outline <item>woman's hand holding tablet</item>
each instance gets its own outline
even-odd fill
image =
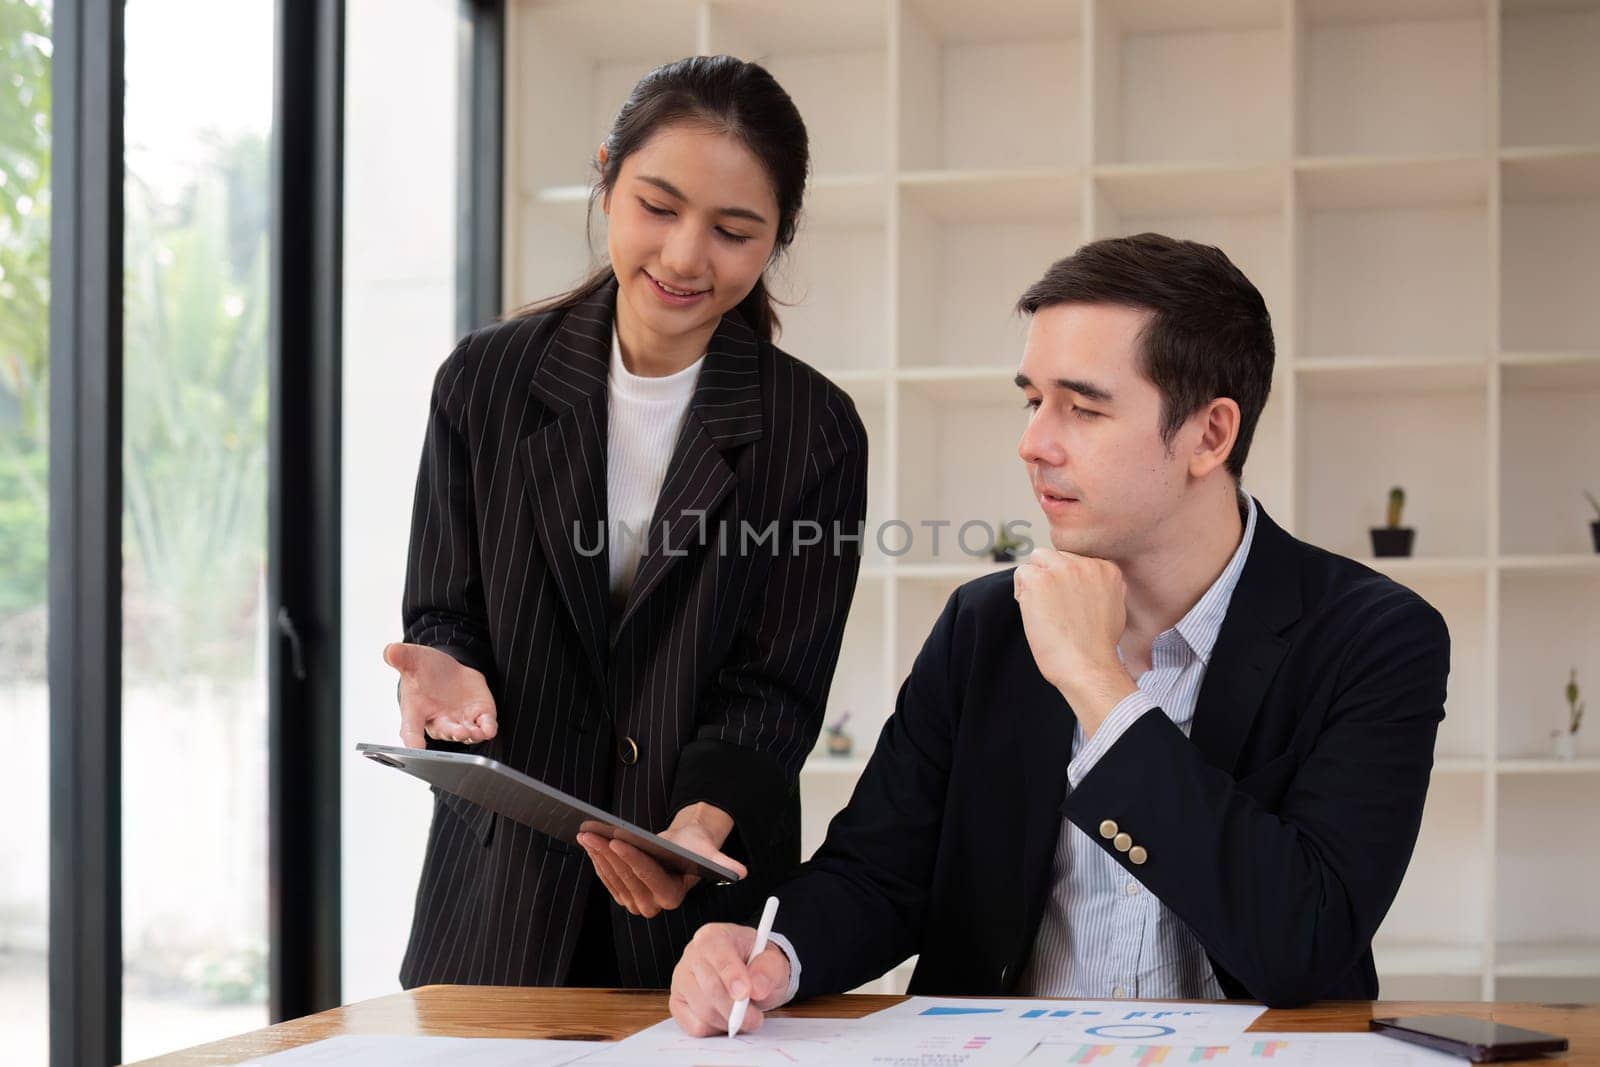
[[[624,841],[591,833],[579,833],[577,840],[589,855],[601,880],[616,902],[633,914],[648,918],[681,905],[689,890],[701,880],[698,875],[671,872],[646,853]],[[719,850],[734,826],[731,817],[714,805],[701,803],[685,806],[659,836],[739,874],[742,879],[748,873],[744,866]]]

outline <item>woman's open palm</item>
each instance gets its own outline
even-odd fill
[[[497,732],[496,708],[486,680],[482,673],[461,663],[445,652],[426,646],[407,643],[391,643],[384,648],[384,661],[400,673],[401,740],[405,746],[419,748],[425,747],[425,737],[463,743],[479,743],[493,738]]]

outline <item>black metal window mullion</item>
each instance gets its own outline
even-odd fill
[[[121,584],[123,300],[123,0],[56,0],[53,8],[50,325],[49,561],[50,855],[49,981],[51,1063],[58,1067],[119,1062],[121,1039]]]
[[[340,408],[342,308],[343,0],[277,0],[271,211],[271,299],[268,530],[268,611],[275,629],[268,662],[270,1016],[276,1022],[340,1004],[340,746]]]

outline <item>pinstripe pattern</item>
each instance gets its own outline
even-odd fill
[[[859,542],[793,546],[789,532],[797,519],[859,530],[865,511],[867,438],[849,397],[820,375],[756,337],[737,315],[726,316],[712,339],[661,490],[647,546],[623,608],[610,606],[607,553],[592,553],[606,514],[607,373],[615,284],[577,308],[498,323],[466,337],[438,371],[418,481],[403,609],[406,640],[438,647],[485,673],[499,709],[499,735],[475,750],[647,827],[662,828],[685,803],[706,799],[733,813],[736,829],[725,850],[749,862],[752,877],[737,887],[696,887],[680,909],[646,921],[611,907],[611,926],[624,984],[661,987],[695,928],[707,921],[743,919],[798,861],[798,770],[815,741],[859,567]],[[593,874],[583,852],[445,795],[435,804],[401,983],[560,984],[567,973]],[[738,524],[779,525],[779,548],[739,553]],[[617,749],[624,735],[638,743],[638,763],[624,766]]]
[[[1050,896],[1020,988],[1036,996],[1220,999],[1224,998],[1205,951],[1188,927],[1117,861],[1073,822],[1063,817],[1056,849]],[[1159,708],[1188,736],[1208,663],[1253,540],[1256,515],[1254,501],[1247,499],[1242,541],[1219,577],[1176,625],[1157,636],[1152,646],[1152,667],[1137,680],[1139,691],[1119,702],[1088,745],[1080,722],[1075,725],[1068,781],[1075,787],[1124,731],[1142,715]]]

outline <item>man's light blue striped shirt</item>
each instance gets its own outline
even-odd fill
[[[1055,856],[1051,894],[1019,992],[1033,995],[1093,998],[1220,999],[1224,997],[1204,950],[1187,926],[1075,824],[1063,817]],[[1158,708],[1188,736],[1209,659],[1253,540],[1256,516],[1254,501],[1245,497],[1245,525],[1240,544],[1219,577],[1186,615],[1152,642],[1152,666],[1135,681],[1139,690],[1121,701],[1087,743],[1080,723],[1074,734],[1073,757],[1068,768],[1069,788],[1075,788],[1104,754],[1137,719]]]

